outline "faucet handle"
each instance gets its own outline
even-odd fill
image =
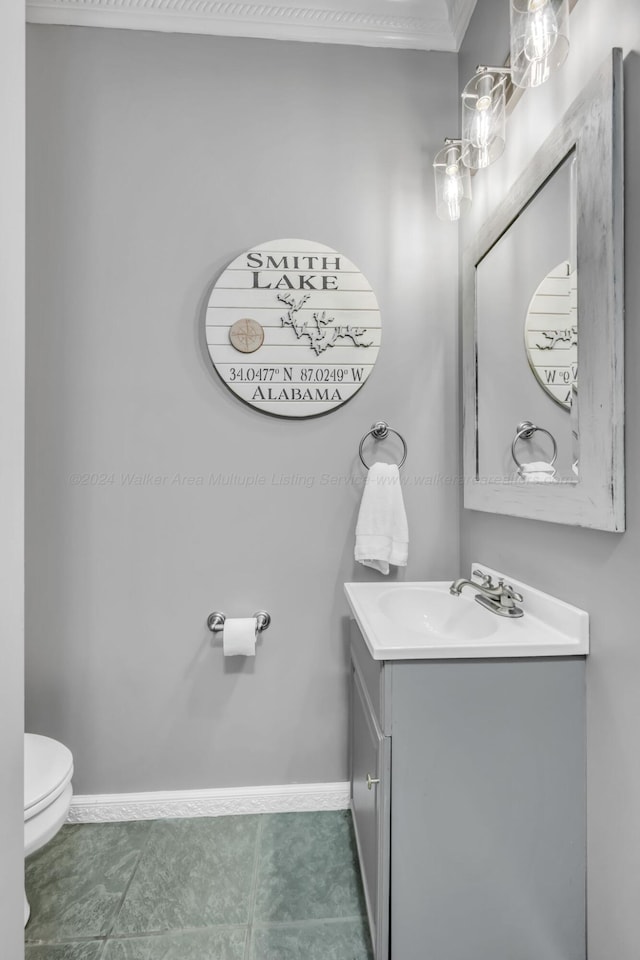
[[[486,573],[480,569],[476,569],[472,571],[472,576],[478,578],[482,581],[482,585],[487,588],[492,589],[496,586],[493,583],[491,575]]]
[[[503,588],[504,593],[508,598],[517,602],[523,602],[523,596],[515,591],[513,585],[500,581],[500,584]]]

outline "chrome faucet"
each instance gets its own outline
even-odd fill
[[[523,610],[515,604],[523,601],[522,595],[518,594],[511,585],[506,583],[501,579],[495,584],[490,574],[486,574],[481,570],[477,569],[472,572],[472,576],[480,578],[479,582],[478,580],[457,579],[450,585],[450,593],[455,596],[459,596],[463,588],[468,586],[477,591],[475,598],[477,602],[491,611],[501,616],[516,618],[523,617]]]

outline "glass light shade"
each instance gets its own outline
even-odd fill
[[[487,167],[501,155],[505,146],[506,108],[505,85],[506,76],[485,71],[475,75],[464,89],[462,96],[462,160],[466,166],[476,170]]]
[[[436,156],[433,163],[435,179],[436,199],[436,212],[439,219],[446,221],[455,221],[459,220],[463,212],[471,206],[471,183],[469,169],[462,163],[460,144],[448,144]]]
[[[512,82],[519,87],[535,87],[545,82],[548,78],[566,59],[569,49],[569,0],[510,0]]]

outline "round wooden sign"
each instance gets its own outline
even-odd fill
[[[530,366],[536,378],[544,390],[561,406],[570,409],[572,404],[572,388],[577,382],[577,361],[578,325],[577,302],[577,274],[565,260],[556,266],[543,280],[536,290],[530,302],[525,321],[525,345]]]
[[[353,263],[333,249],[314,242],[292,239],[269,241],[242,254],[227,267],[212,289],[206,313],[207,348],[219,376],[238,397],[262,411],[286,417],[310,417],[332,410],[351,398],[364,385],[376,361],[381,341],[381,321],[376,297],[368,282]]]

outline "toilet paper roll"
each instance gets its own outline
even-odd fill
[[[227,618],[224,625],[223,636],[223,648],[224,656],[255,656],[255,649],[257,630],[257,621],[255,617],[248,618]]]

